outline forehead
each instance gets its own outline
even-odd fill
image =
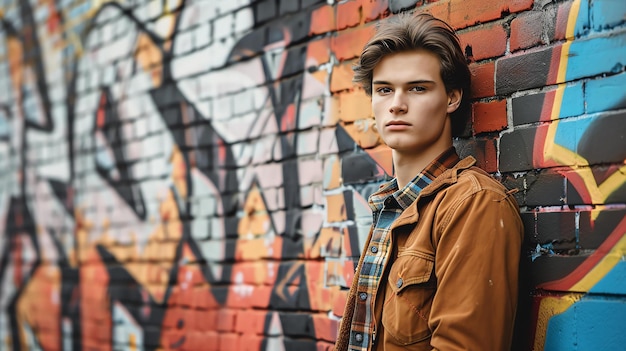
[[[430,51],[423,49],[415,49],[417,50],[404,51],[386,55],[379,62],[374,68],[373,73],[373,81],[380,80],[403,80],[410,81],[418,79],[426,79],[436,81],[441,80],[441,66],[439,57]]]

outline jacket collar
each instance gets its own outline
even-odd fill
[[[449,169],[445,171],[430,184],[421,191],[421,198],[432,194],[438,191],[441,187],[449,185],[457,182],[458,178],[458,174],[462,172],[462,171],[471,167],[476,163],[476,159],[472,156],[468,156],[457,163],[454,167]]]
[[[471,167],[476,163],[476,158],[469,156],[459,161],[454,167],[453,167],[445,171],[421,191],[415,202],[419,201],[421,198],[433,195],[443,188],[448,186],[457,182],[458,176],[462,171]],[[402,213],[392,225],[392,229],[404,225],[415,223],[419,219],[419,214],[415,205],[411,205],[402,212]]]

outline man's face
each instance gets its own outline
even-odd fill
[[[440,72],[440,61],[438,56],[430,51],[420,49],[386,55],[375,68],[373,72],[372,89],[372,107],[376,121],[376,125],[383,141],[397,153],[415,155],[434,153],[434,157],[451,145],[450,119],[447,115],[457,109],[461,98],[461,93],[456,89],[447,94]]]

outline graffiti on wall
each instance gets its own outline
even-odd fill
[[[317,350],[332,345],[356,261],[372,220],[366,198],[392,173],[391,154],[373,129],[368,97],[351,86],[350,63],[373,30],[368,22],[416,5],[416,1],[352,1],[332,5],[325,1],[93,1],[5,0],[0,17],[0,229],[0,350],[105,350],[122,349]],[[623,35],[588,38],[583,34],[617,24],[620,4],[565,2],[555,17],[556,27],[564,26],[563,44],[536,55],[550,67],[540,82],[522,80],[527,86],[511,88],[496,77],[498,95],[554,84],[555,89],[512,97],[514,124],[539,124],[502,135],[500,168],[504,174],[544,168],[554,173],[536,174],[536,184],[550,184],[550,177],[562,177],[567,185],[556,204],[545,198],[533,205],[532,187],[525,187],[525,206],[570,205],[573,211],[529,211],[535,230],[547,215],[557,212],[575,223],[573,237],[539,240],[535,287],[569,293],[556,297],[537,295],[532,342],[538,348],[556,343],[555,330],[568,330],[568,312],[599,314],[598,300],[584,300],[595,293],[625,294],[618,277],[623,270],[624,234],[624,200],[623,150],[598,138],[624,136],[619,109],[624,109],[623,66],[618,66]],[[542,254],[550,250],[594,253],[558,257]],[[512,154],[506,146],[526,142],[528,153]],[[517,110],[532,98],[541,111]],[[498,65],[516,64],[516,55],[498,60]],[[593,55],[601,64],[592,69],[584,61]]]
[[[624,273],[624,256],[626,252],[626,208],[622,205],[626,195],[625,152],[619,145],[625,132],[623,122],[626,94],[620,88],[626,80],[623,63],[626,52],[623,35],[585,38],[591,31],[596,32],[621,21],[617,15],[626,12],[625,5],[614,1],[590,2],[577,0],[560,6],[555,20],[556,36],[562,35],[564,41],[555,47],[536,52],[531,59],[535,65],[545,61],[545,74],[538,74],[519,83],[526,89],[536,86],[555,85],[551,90],[512,99],[514,123],[540,123],[536,128],[512,133],[502,138],[503,148],[518,149],[512,153],[517,160],[506,163],[505,168],[524,167],[549,170],[529,180],[538,184],[536,191],[549,192],[540,199],[543,205],[551,205],[551,209],[541,209],[527,214],[526,232],[534,236],[530,241],[537,245],[531,256],[530,278],[532,286],[541,290],[534,298],[532,316],[534,327],[531,331],[532,349],[563,350],[569,349],[612,348],[626,340],[611,340],[625,312],[623,304],[606,296],[619,296],[626,293],[626,285],[618,277]],[[512,58],[501,62],[503,70],[517,65],[529,58]],[[538,201],[530,185],[528,203]],[[550,222],[555,223],[560,232],[549,232]],[[505,83],[498,87],[503,93],[512,87]],[[519,69],[517,75],[529,73]],[[546,184],[539,184],[543,176]],[[524,151],[519,145],[528,146]]]
[[[342,180],[342,158],[347,155],[373,178],[381,174],[381,167],[352,139],[332,114],[327,85],[331,55],[325,40],[314,46],[297,44],[311,35],[314,19],[325,21],[316,2],[304,9],[283,4],[280,11],[295,12],[289,21],[268,22],[271,10],[240,3],[188,1],[145,4],[135,7],[116,2],[97,5],[86,1],[67,9],[51,2],[11,2],[3,18],[4,71],[2,111],[3,151],[7,172],[3,173],[2,290],[1,343],[11,349],[109,349],[128,346],[146,349],[193,349],[209,343],[216,347],[238,349],[239,342],[253,349],[311,348],[334,341],[337,319],[327,315],[349,282],[369,216],[364,200],[372,188]],[[47,21],[34,20],[42,11],[47,14]]]

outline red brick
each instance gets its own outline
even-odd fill
[[[473,139],[464,139],[456,141],[455,145],[460,154],[465,155],[469,154],[474,156],[477,161],[477,166],[489,173],[494,173],[498,170],[496,146],[496,137],[491,137],[479,138],[477,137]]]
[[[180,288],[177,286],[173,286],[171,289],[171,293],[169,299],[167,300],[167,304],[169,307],[178,305],[179,295],[180,297],[180,291],[179,293]]]
[[[472,75],[471,88],[472,98],[478,98],[489,97],[495,95],[495,61],[479,64],[473,63],[469,66]]]
[[[330,61],[330,42],[329,38],[321,38],[323,39],[312,41],[307,44],[307,59],[305,63],[306,67],[305,68],[313,67],[317,67]]]
[[[499,131],[507,127],[507,123],[506,100],[498,100],[500,101],[495,101],[483,103],[475,103],[472,105],[473,117],[473,126],[475,134],[486,132],[492,132]]]
[[[39,339],[40,345],[42,350],[57,350],[56,346],[60,344],[60,339],[61,335],[60,331],[50,331],[46,332],[40,331],[39,334]]]
[[[196,315],[198,311],[194,309],[182,309],[182,317],[184,325],[184,329],[186,332],[194,330],[198,328]],[[204,311],[199,311],[202,312]]]
[[[217,330],[223,332],[229,332],[234,331],[235,321],[236,323],[236,317],[237,311],[230,309],[222,309],[218,311],[217,320]]]
[[[335,11],[334,7],[328,5],[319,8],[312,12],[311,17],[311,25],[309,31],[309,35],[315,35],[324,33],[329,32],[334,30],[336,26]]]
[[[256,286],[247,284],[243,285],[232,285],[228,287],[229,295],[226,302],[226,307],[237,309],[244,309],[251,308],[253,304],[254,300],[254,291],[256,290]]]
[[[194,331],[187,331],[185,334],[185,342],[183,350],[191,350],[189,351],[198,350],[203,350],[205,349],[203,343],[203,337],[202,333]]]
[[[479,23],[483,23],[502,18],[504,13],[514,13],[531,9],[533,5],[534,0],[493,0],[489,1],[481,0],[450,0],[450,24],[455,28],[464,28]]]
[[[94,351],[103,351],[110,350],[112,349],[110,341],[108,344],[99,340],[97,340],[83,339],[83,343],[82,347],[89,350]]]
[[[562,4],[558,7],[556,19],[554,35],[551,39],[555,41],[561,40],[565,39],[567,30],[567,25],[572,3],[571,1]]]
[[[202,344],[202,348],[199,350],[208,351],[218,351],[219,349],[219,335],[218,333],[214,331],[210,331],[210,332],[201,333],[200,336],[200,341]]]
[[[354,83],[351,81],[354,75],[352,67],[356,61],[346,61],[338,65],[333,67],[332,69],[330,85],[331,93],[334,93],[339,91],[344,90],[350,89],[354,87]]]
[[[384,171],[388,175],[393,175],[393,171],[392,150],[386,144],[382,144],[374,148],[366,150],[368,154],[376,163],[380,167],[379,171]]]
[[[201,309],[207,309],[211,307],[215,307],[217,304],[213,296],[210,292],[210,287],[207,283],[196,286],[193,287],[193,307]]]
[[[182,319],[183,319],[184,315],[183,311],[181,308],[177,307],[169,307],[166,311],[165,318],[163,319],[162,326],[165,330],[166,329],[176,328],[177,322]]]
[[[218,310],[211,310],[205,311],[201,310],[197,310],[195,315],[196,321],[195,323],[200,331],[217,331],[218,327],[217,328],[218,322]]]
[[[332,37],[331,42],[331,51],[334,53],[335,57],[341,61],[354,58],[360,55],[360,53],[364,46],[374,33],[375,27],[370,25],[366,25],[354,29],[350,29],[339,32],[336,36]]]
[[[353,27],[357,25],[361,22],[361,6],[360,1],[350,0],[343,3],[338,4],[336,8],[336,14],[337,30],[342,30],[349,27]]]
[[[347,299],[348,290],[340,290],[333,296],[335,296],[335,300],[333,304],[333,314],[338,317],[344,316],[343,315]]]
[[[349,92],[344,92],[335,96],[339,99],[339,109],[338,113],[340,121],[349,122],[353,122],[362,119],[366,119],[372,117],[371,100],[364,90],[360,89],[356,89]]]
[[[489,173],[495,173],[498,169],[497,155],[496,144],[495,139],[488,138],[482,141],[484,142],[479,150],[475,153],[477,161],[477,165],[484,170]]]
[[[542,12],[528,12],[520,15],[511,22],[510,39],[510,51],[515,51],[532,47],[545,42],[542,40],[543,29],[542,20],[543,22],[543,16]]]
[[[425,5],[417,9],[417,13],[422,13],[422,12],[431,14],[433,16],[449,23],[452,25],[450,22],[450,0],[439,0],[441,1],[436,1]]]
[[[266,311],[257,310],[253,310],[244,310],[238,311],[236,320],[235,329],[236,332],[246,335],[254,334],[263,335],[264,331],[265,321],[267,315]]]
[[[259,335],[244,334],[239,337],[239,344],[237,350],[240,351],[257,351],[262,349],[263,337]]]
[[[362,0],[361,3],[363,11],[363,15],[365,22],[369,22],[378,18],[388,13],[388,0]]]
[[[314,325],[316,338],[331,342],[335,341],[337,337],[338,327],[339,321],[336,319],[331,319],[325,314],[313,314],[312,317]]]
[[[469,45],[471,48],[472,56],[469,58],[475,61],[501,56],[505,53],[506,49],[507,35],[501,23],[494,23],[478,27],[459,33],[459,38],[464,49]]]
[[[334,350],[334,343],[330,343],[322,341],[318,341],[317,343],[316,341],[316,351],[330,351]]]
[[[254,292],[252,302],[252,307],[259,308],[266,308],[269,306],[269,302],[272,290],[271,286],[256,286]]]
[[[194,291],[192,286],[187,285],[187,283],[181,283],[185,285],[179,290],[180,293],[179,298],[180,306],[191,308],[195,300],[194,295]]]
[[[229,334],[223,333],[225,334],[219,334],[218,337],[219,350],[222,351],[228,351],[239,350],[239,335],[232,333],[227,333]]]

